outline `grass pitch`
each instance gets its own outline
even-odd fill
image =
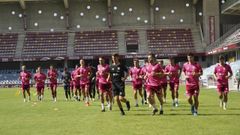
[[[56,134],[61,135],[159,135],[190,135],[238,135],[240,131],[240,93],[236,92],[230,92],[229,97],[228,110],[225,111],[220,108],[216,90],[212,90],[201,88],[200,97],[199,115],[196,117],[192,116],[190,112],[190,107],[187,102],[184,93],[185,92],[184,87],[180,87],[180,106],[176,108],[173,108],[171,103],[170,92],[168,91],[167,103],[164,106],[164,116],[151,116],[152,109],[145,105],[138,107],[133,107],[134,103],[133,94],[130,86],[126,86],[126,94],[132,105],[131,110],[126,112],[126,116],[121,116],[119,110],[115,103],[112,111],[100,112],[101,109],[99,100],[93,101],[89,107],[85,107],[84,102],[69,101],[65,101],[63,92],[63,88],[58,88],[58,100],[56,103],[52,102],[49,90],[45,90],[44,102],[36,102],[36,96],[32,96],[32,101],[30,102],[24,103],[21,95],[17,96],[15,94],[18,89],[14,88],[0,89],[0,135],[52,135]],[[31,87],[31,94],[35,93],[35,89]],[[126,111],[126,106],[124,104],[124,108]]]

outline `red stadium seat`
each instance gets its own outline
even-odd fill
[[[117,31],[111,30],[107,30],[109,31],[92,31],[76,32],[75,35],[75,44],[74,51],[76,56],[83,55],[102,55],[117,52],[118,50],[118,46]]]
[[[134,44],[138,45],[139,39],[138,31],[134,30],[126,30],[125,33],[125,37],[126,45],[130,44]]]
[[[7,33],[5,34],[0,34],[0,56],[3,57],[9,57],[7,58],[11,57],[10,58],[14,57],[17,43],[18,38],[18,34],[14,33]]]
[[[55,57],[58,56],[66,56],[67,52],[67,50],[68,34],[65,32],[28,32],[26,35],[24,43],[23,52],[22,56],[25,57],[37,56],[35,57],[51,56]]]
[[[171,28],[167,29],[166,28],[164,29],[156,30],[158,29],[151,30],[147,30],[147,38],[149,49],[149,51],[156,53],[163,53],[165,54],[174,52],[175,53],[184,53],[187,51],[194,51],[193,39],[192,36],[191,29],[176,29]]]

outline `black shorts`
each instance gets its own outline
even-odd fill
[[[112,88],[114,96],[120,96],[124,97],[125,95],[125,83],[123,82],[112,82]]]
[[[24,91],[25,90],[29,90],[30,89],[30,85],[22,85],[22,90]]]
[[[64,85],[64,89],[65,91],[69,91],[70,89],[70,85]]]

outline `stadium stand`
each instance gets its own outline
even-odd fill
[[[130,53],[133,52],[139,52],[139,38],[138,31],[136,30],[126,30],[125,33],[125,39],[126,51]]]
[[[147,30],[147,38],[149,47],[149,51],[156,53],[178,53],[178,54],[190,52],[194,51],[194,46],[191,31],[191,29],[175,29],[172,28],[168,29],[161,29],[157,30],[155,29],[151,30]]]
[[[138,45],[139,35],[138,36],[138,31],[136,30],[126,30],[125,33],[125,37],[126,45],[130,44],[134,44]]]
[[[17,86],[21,84],[21,81],[18,79],[20,71],[18,70],[0,70],[0,87],[19,87]],[[61,76],[61,74],[63,70],[62,68],[58,68],[57,70],[59,75],[57,79],[58,83],[62,83]],[[32,69],[27,70],[30,71],[32,75],[32,78],[33,76],[35,72],[35,71],[36,70]],[[46,74],[48,69],[42,69],[42,72]],[[30,80],[31,85],[32,84],[34,83],[33,78]],[[48,79],[45,81],[47,85],[48,83],[49,85],[49,81]],[[74,70],[72,69],[72,68],[68,70],[70,71]]]
[[[107,30],[109,31],[92,31],[76,32],[75,37],[75,46],[74,51],[75,49],[75,55],[103,55],[110,54],[114,52],[118,52],[118,44],[117,35],[117,31],[111,30]]]
[[[28,32],[26,35],[25,39],[24,43],[25,42],[23,49],[23,57],[42,57],[46,56],[50,57],[57,56],[66,56],[67,46],[67,41],[68,37],[66,32],[40,32],[42,33],[34,32]]]
[[[14,57],[16,47],[18,38],[18,34],[14,33],[7,33],[5,34],[0,34],[0,56],[3,57]]]
[[[210,88],[214,88],[212,87],[216,88],[216,81],[214,77],[213,76],[214,70],[217,64],[213,64],[215,65],[211,65],[210,67],[204,69],[203,72],[203,76],[202,74],[201,78],[203,81],[204,83],[205,81],[204,85]],[[233,78],[232,76],[229,80],[229,86],[230,90],[236,89],[236,84],[235,80],[236,82],[235,77],[237,76],[235,76],[238,71],[240,68],[240,60],[233,62],[229,63],[228,61],[229,66],[230,65],[233,72]]]
[[[65,66],[72,67],[78,63],[80,58],[84,58],[96,64],[96,57],[104,55],[108,60],[112,53],[116,52],[123,56],[125,55],[126,64],[131,65],[132,58],[136,55],[141,59],[145,59],[147,53],[151,52],[156,53],[159,59],[164,59],[170,56],[176,56],[177,61],[181,63],[185,60],[185,54],[189,52],[194,52],[199,62],[204,67],[209,66],[216,62],[217,58],[220,53],[226,52],[226,58],[236,60],[240,59],[239,44],[239,3],[237,0],[221,0],[217,1],[197,0],[173,0],[169,1],[163,0],[129,0],[125,1],[121,0],[73,0],[69,1],[51,0],[41,1],[21,0],[22,4],[9,0],[0,0],[0,14],[1,18],[0,27],[0,33],[0,56],[1,66],[0,70],[2,78],[10,82],[20,71],[12,73],[14,77],[10,77],[11,72],[4,70],[13,67],[10,69],[19,69],[21,64],[26,64],[28,68],[36,68],[32,65],[40,65],[44,68],[53,63],[58,68]],[[232,45],[234,42],[234,48],[230,47],[226,49],[226,45]],[[229,31],[230,27],[234,27],[234,30]],[[221,48],[220,52],[215,50]],[[207,51],[213,53],[205,54]],[[224,28],[230,26],[225,30]]]

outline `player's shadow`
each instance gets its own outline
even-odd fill
[[[152,116],[152,114],[150,113],[145,113],[143,114],[130,114],[128,115],[137,116]],[[161,116],[158,114],[154,115],[155,116],[159,116],[157,115]]]
[[[168,113],[170,114],[165,114],[163,115],[170,116],[186,116],[191,115],[193,114],[187,113],[180,113],[182,114],[178,113]]]
[[[172,108],[168,111],[173,112],[186,111],[190,111],[190,109],[178,108]]]
[[[217,113],[219,114],[213,113],[209,114],[211,113],[207,114],[198,114],[198,116],[240,116],[240,114],[227,114],[221,113],[223,114]]]
[[[178,106],[180,107],[173,107],[173,105],[171,104],[164,104],[165,107],[169,107],[176,108],[185,107],[183,108],[187,107],[185,108],[190,108],[190,105],[182,104]]]
[[[135,109],[133,110],[133,109],[129,111],[132,111],[138,112],[141,111],[150,111],[146,109]]]
[[[203,104],[205,105],[201,105],[198,107],[214,107],[219,106],[214,104],[210,105],[207,105]]]
[[[205,113],[201,114],[203,113],[199,114],[198,113],[198,117],[202,117],[203,115],[203,117],[208,116],[240,116],[240,114],[219,114],[221,113],[217,114],[212,113],[206,114],[207,113],[203,114]],[[169,116],[189,116],[193,114],[189,113],[180,113],[182,114],[176,113],[170,113],[161,115],[157,114],[153,115],[156,116],[162,116],[160,117]],[[152,114],[150,113],[146,113],[148,114],[130,114],[128,115],[139,116],[152,116]]]
[[[228,110],[240,110],[240,108],[228,108]]]
[[[186,116],[191,115],[193,115],[188,113],[187,115],[187,113],[185,114],[173,113],[169,114],[165,114],[161,115],[158,113],[157,112],[154,116],[160,116],[158,117],[172,116]],[[146,113],[148,114],[131,114],[134,116],[153,116],[152,114],[150,113]]]
[[[185,107],[183,108],[190,108],[190,105],[186,104],[180,104],[179,107],[173,107],[172,104],[168,103],[163,105],[166,107],[170,107],[177,108]],[[214,107],[218,105],[204,105],[206,104],[202,105],[202,104],[198,107]]]

